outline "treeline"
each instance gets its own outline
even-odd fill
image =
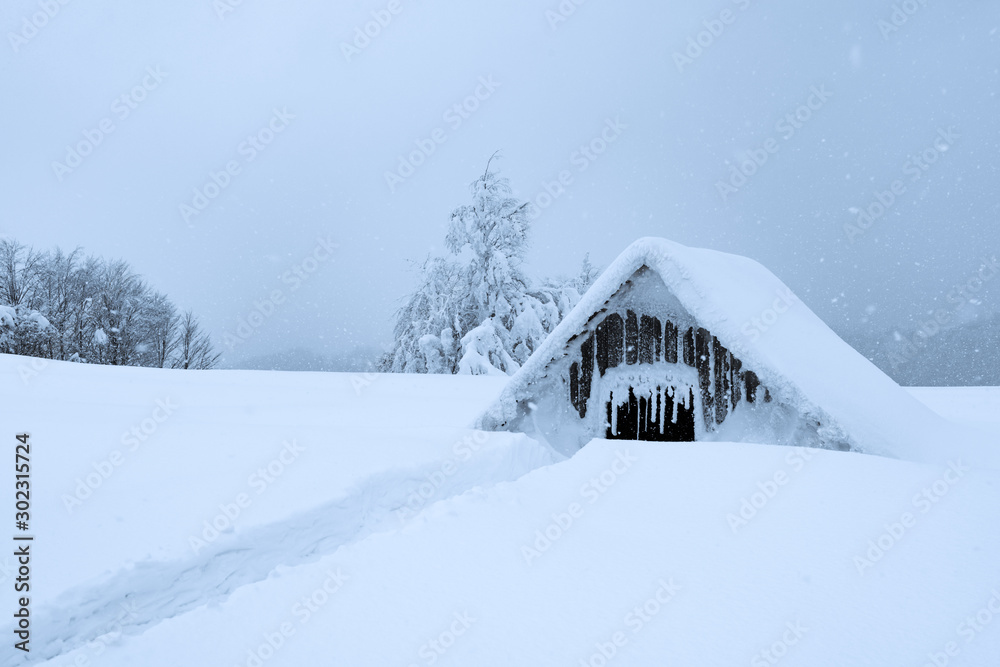
[[[41,252],[12,240],[0,240],[0,352],[52,359],[98,364],[193,369],[207,369],[215,366],[220,356],[191,311],[180,313],[166,296],[154,290],[122,260],[109,260],[85,254],[79,248],[67,253],[58,248],[50,252]]]

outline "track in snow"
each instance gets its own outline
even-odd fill
[[[557,462],[559,455],[523,436],[508,442],[482,448],[467,461],[457,462],[454,474],[441,474],[443,461],[414,469],[390,470],[368,478],[345,497],[287,520],[225,535],[188,560],[142,562],[90,585],[72,589],[38,611],[35,622],[42,640],[32,652],[33,661],[50,659],[107,635],[135,635],[162,621],[199,606],[223,600],[239,587],[265,579],[278,565],[291,566],[310,562],[374,533],[399,529],[412,517],[433,504],[473,489],[519,478],[534,469]],[[428,481],[433,473],[438,481],[432,494],[428,493]],[[21,656],[9,656],[2,665],[20,664]],[[412,501],[414,510],[403,509]],[[423,484],[424,496],[418,494]]]

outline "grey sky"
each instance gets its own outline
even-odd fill
[[[389,343],[392,314],[416,279],[406,262],[443,249],[444,226],[495,149],[504,151],[499,165],[521,198],[535,200],[565,170],[568,183],[535,220],[528,270],[535,276],[575,273],[585,251],[602,266],[638,236],[653,235],[755,257],[771,269],[836,330],[886,326],[936,307],[952,287],[973,277],[983,257],[1000,252],[1000,5],[994,0],[906,1],[893,21],[893,2],[857,0],[833,3],[768,0],[657,2],[586,0],[561,22],[557,0],[511,0],[500,3],[446,1],[284,2],[245,0],[220,19],[213,1],[43,3],[54,13],[34,35],[22,22],[44,11],[37,2],[7,1],[0,12],[0,103],[5,137],[0,159],[3,204],[0,231],[39,248],[84,246],[90,253],[123,258],[183,308],[194,308],[217,341],[277,289],[283,300],[231,358],[299,345],[330,353],[357,345]],[[843,228],[898,180],[903,188],[884,214],[851,243]],[[52,163],[100,127],[114,127],[71,173],[56,174]],[[236,166],[205,210],[184,220],[181,211],[231,160]],[[723,201],[717,187],[752,149],[763,164]],[[279,276],[309,263],[321,236],[340,246],[301,283]],[[421,144],[431,154],[391,191],[385,176]],[[374,12],[387,24],[348,59],[343,51]],[[992,283],[979,293],[987,310],[999,310]],[[687,62],[676,62],[698,35],[705,46]],[[935,160],[925,171],[908,160],[925,152]],[[792,124],[781,119],[811,102],[813,107]],[[274,140],[255,149],[247,136]],[[593,141],[601,155],[578,152]],[[942,143],[937,132],[950,128],[950,142]]]

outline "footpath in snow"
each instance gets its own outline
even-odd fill
[[[33,563],[34,642],[31,661],[57,665],[294,665],[323,663],[382,665],[632,664],[803,664],[931,664],[943,651],[953,665],[978,665],[1000,653],[997,587],[1000,583],[998,472],[972,468],[959,457],[940,467],[848,453],[731,443],[654,444],[595,441],[567,461],[527,437],[463,428],[499,392],[504,379],[243,372],[172,372],[37,362],[0,355],[0,371],[17,384],[2,426],[12,433],[30,427],[33,443],[34,530],[38,540]],[[1000,390],[913,389],[914,394],[944,416],[1000,432],[984,415],[998,414]],[[24,656],[5,652],[2,665],[24,664]],[[0,575],[9,580],[14,565],[7,556]]]
[[[1000,653],[1000,532],[994,509],[1000,505],[1000,479],[995,473],[969,470],[960,462],[941,468],[848,453],[729,443],[655,444],[594,441],[571,459],[534,470],[518,480],[472,490],[430,506],[400,528],[368,535],[312,562],[277,568],[268,578],[236,588],[229,597],[167,618],[139,635],[118,635],[67,653],[45,664],[68,666],[101,652],[99,665],[165,667],[179,664],[240,666],[330,664],[377,665],[775,665],[821,666],[927,664],[945,654],[951,665],[987,665]]]
[[[470,432],[455,444],[453,458],[411,470],[391,469],[367,479],[345,497],[280,522],[235,531],[231,528],[241,509],[237,502],[225,503],[200,532],[188,539],[192,546],[190,558],[165,561],[141,561],[91,584],[74,588],[37,612],[36,623],[45,630],[45,644],[35,647],[35,655],[46,659],[110,634],[135,634],[147,627],[205,604],[218,604],[239,587],[264,580],[275,568],[312,562],[368,535],[401,527],[431,503],[457,495],[477,486],[518,479],[529,471],[556,461],[552,452],[522,435]]]

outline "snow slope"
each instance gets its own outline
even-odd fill
[[[609,664],[762,665],[760,651],[773,645],[788,665],[915,664],[954,641],[960,652],[949,664],[981,665],[1000,654],[1000,618],[973,631],[959,625],[989,605],[1000,586],[1000,476],[994,471],[925,465],[858,454],[727,443],[653,444],[595,441],[566,461],[522,435],[477,433],[462,427],[500,392],[504,379],[228,371],[197,373],[50,364],[31,375],[32,360],[0,356],[7,392],[4,431],[31,430],[33,439],[34,631],[32,661],[55,665],[485,665],[602,664],[591,655],[621,640]],[[82,504],[67,510],[62,499],[116,449],[123,459]],[[121,434],[153,417],[157,399],[176,407],[133,452]],[[967,390],[914,390],[940,412],[958,415]],[[250,480],[292,441],[302,448],[264,488]],[[205,521],[226,520],[242,492],[251,500],[213,542],[205,538]],[[977,390],[978,406],[997,414],[1000,389]],[[24,656],[8,648],[0,656],[2,665],[25,664]],[[866,554],[879,539],[889,550]],[[933,500],[914,499],[926,487]],[[196,552],[190,537],[206,539]],[[555,537],[547,546],[536,531]]]
[[[75,365],[0,355],[0,375],[6,379],[9,409],[2,416],[2,429],[10,435],[26,430],[32,434],[33,533],[37,535],[33,565],[38,575],[32,591],[39,626],[46,627],[43,656],[76,646],[118,624],[122,601],[139,610],[124,620],[126,633],[202,603],[263,577],[277,565],[313,559],[384,525],[397,526],[412,514],[395,511],[409,501],[415,508],[478,484],[484,467],[492,477],[513,479],[554,459],[550,452],[519,436],[475,434],[462,427],[499,387],[476,379],[393,377],[388,381],[374,375],[224,371],[206,373]],[[14,561],[0,559],[4,580],[10,575]],[[456,464],[450,475],[439,472],[447,460]]]
[[[854,454],[739,444],[631,445],[597,440],[572,459],[528,474],[523,478],[442,501],[403,529],[371,536],[310,564],[279,568],[266,580],[240,588],[228,599],[164,621],[138,637],[120,638],[101,657],[101,665],[431,665],[499,665],[605,664],[593,656],[614,651],[614,665],[766,665],[763,649],[783,657],[782,664],[817,666],[922,664],[928,653],[942,652],[950,641],[962,652],[950,665],[988,665],[1000,654],[1000,620],[965,627],[965,619],[1000,603],[1000,533],[995,509],[1000,503],[998,476],[956,468],[955,483],[924,513],[911,497],[945,478],[945,470]],[[744,526],[726,519],[780,471],[785,482]],[[51,665],[68,665],[105,647],[100,642],[53,660]],[[881,539],[888,551],[867,553]]]

